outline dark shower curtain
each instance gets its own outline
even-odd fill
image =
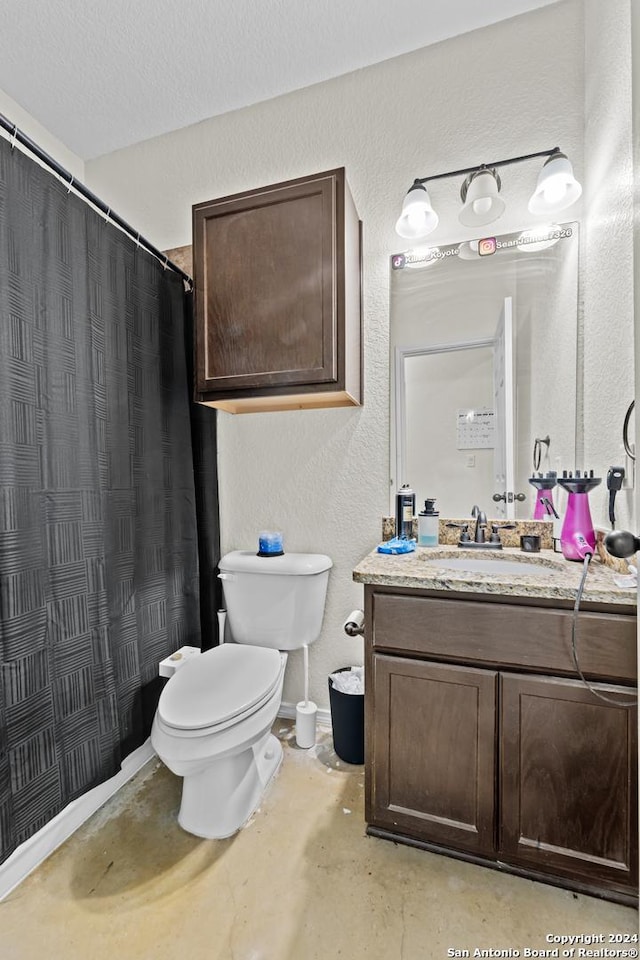
[[[116,773],[123,757],[147,738],[159,691],[158,662],[182,644],[210,646],[215,640],[215,567],[219,558],[215,414],[190,402],[191,305],[180,278],[86,204],[40,165],[0,138],[0,862],[77,796]]]

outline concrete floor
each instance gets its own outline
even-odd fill
[[[317,960],[422,960],[455,956],[447,950],[502,950],[550,950],[545,934],[638,933],[638,913],[628,908],[366,836],[363,819],[364,769],[343,764],[333,753],[330,733],[322,732],[313,751],[297,750],[290,725],[279,720],[273,730],[285,743],[284,762],[260,809],[241,833],[226,841],[203,841],[181,831],[176,822],[181,783],[157,761],[151,762],[0,905],[0,955],[3,960],[148,960]]]

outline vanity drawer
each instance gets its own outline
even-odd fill
[[[525,605],[437,598],[388,593],[372,587],[368,603],[371,627],[368,634],[374,649],[453,661],[574,675],[575,669],[572,653],[572,610]],[[580,667],[588,677],[635,683],[637,675],[636,654],[636,617],[631,615],[585,611],[578,615],[577,650]]]

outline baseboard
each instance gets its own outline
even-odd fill
[[[68,838],[155,755],[149,738],[146,742],[123,761],[121,770],[113,777],[69,804],[39,831],[18,847],[0,867],[0,902]],[[296,720],[296,704],[282,702],[277,716],[283,719]],[[320,726],[331,728],[331,717],[329,709],[318,709],[317,721]]]
[[[296,704],[286,702],[282,702],[278,713],[278,717],[284,719],[291,719],[295,720],[296,716]],[[322,726],[331,727],[331,717],[330,710],[328,709],[319,708],[317,712],[317,723]]]
[[[126,757],[118,774],[83,795],[69,804],[40,830],[17,848],[0,867],[0,900],[3,899],[68,838],[155,755],[149,738],[138,749]]]

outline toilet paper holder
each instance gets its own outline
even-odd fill
[[[361,636],[364,635],[364,612],[361,610],[353,610],[343,624],[343,628],[346,634],[351,637]]]

